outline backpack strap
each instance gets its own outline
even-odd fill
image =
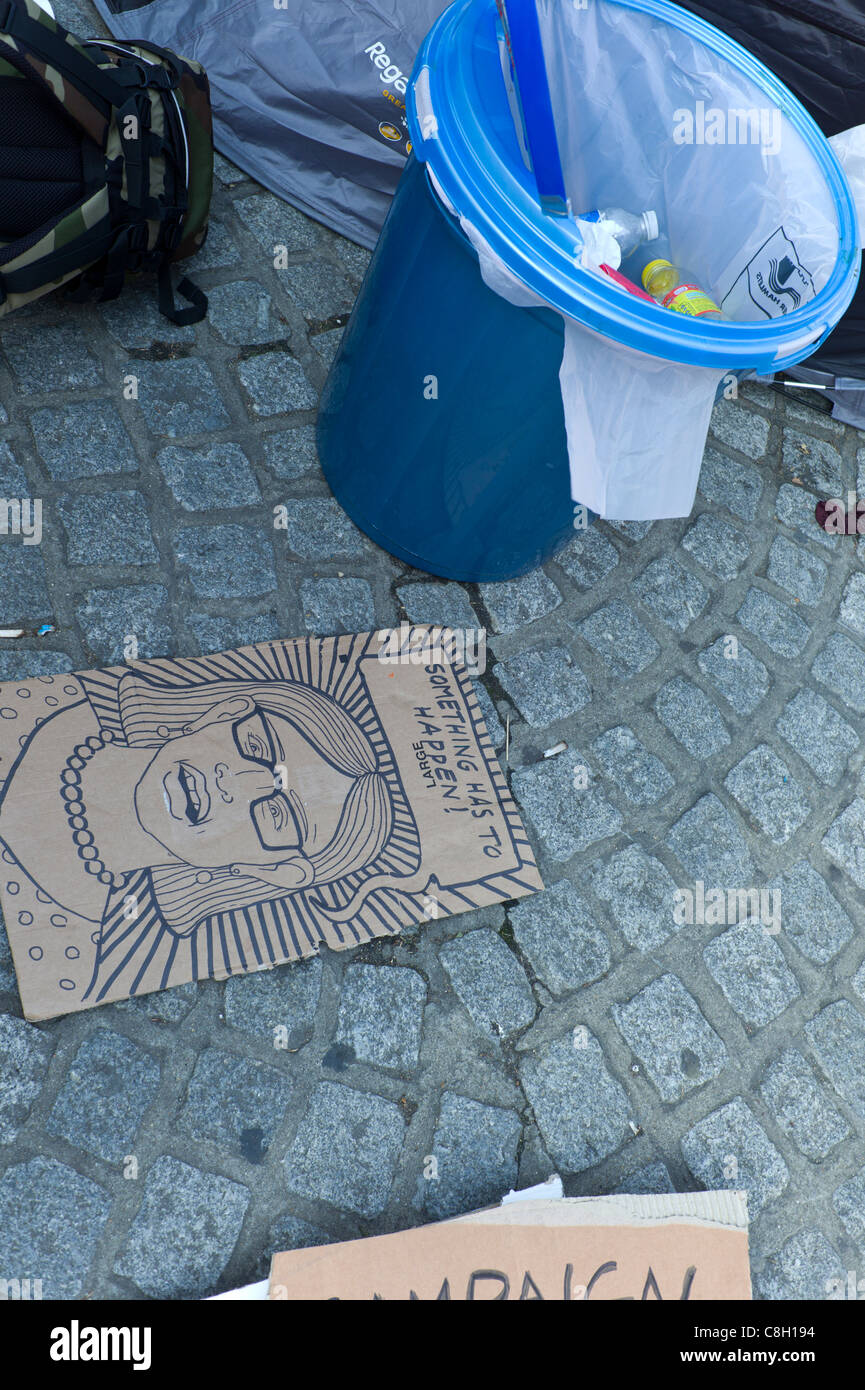
[[[123,106],[127,96],[122,83],[118,83],[107,69],[101,67],[71,35],[65,35],[49,24],[34,19],[13,0],[0,0],[0,41],[7,37],[14,40],[19,52],[43,81],[47,81],[47,70],[53,69],[64,83],[71,84],[82,98],[95,108],[107,126],[112,108]],[[63,104],[70,116],[80,120],[76,101],[67,99]]]
[[[13,295],[27,293],[41,287],[48,281],[62,279],[110,253],[117,236],[116,228],[111,226],[110,219],[106,217],[99,223],[64,245],[60,250],[54,250],[24,266],[0,274],[0,305]]]
[[[207,312],[208,300],[203,291],[186,276],[181,277],[176,286],[176,292],[189,301],[189,308],[177,308],[174,301],[174,292],[172,287],[170,265],[166,260],[158,271],[159,308],[161,313],[173,323],[179,326],[187,326],[201,321]]]
[[[138,122],[139,140],[130,150],[130,142],[125,142],[124,151],[128,206],[141,206],[144,215],[158,218],[160,225],[158,249],[158,300],[160,313],[179,326],[191,325],[204,319],[208,305],[207,296],[185,275],[177,283],[176,292],[188,301],[188,308],[178,308],[175,303],[169,261],[181,240],[184,219],[188,208],[189,158],[188,139],[180,106],[174,93],[182,74],[176,55],[150,42],[136,41],[134,47],[153,54],[160,61],[150,62],[123,43],[100,39],[92,42],[123,55],[125,66],[117,73],[138,88],[133,100],[141,104],[140,88],[155,88],[161,97],[166,135],[160,140],[150,133],[143,118]],[[154,155],[162,156],[165,165],[164,194],[160,202],[148,198],[149,160]],[[117,293],[122,286],[123,270],[118,263],[110,293]],[[118,116],[118,122],[130,106],[129,101]],[[109,297],[109,290],[103,288],[99,298]],[[154,251],[144,258],[153,263]]]

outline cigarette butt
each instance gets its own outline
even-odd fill
[[[24,630],[19,628],[17,629],[0,629],[0,639],[4,638],[8,639],[21,638],[24,634]]]
[[[561,741],[543,752],[543,758],[546,759],[556,756],[567,750],[568,745],[565,741]]]

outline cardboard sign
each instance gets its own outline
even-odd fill
[[[339,950],[420,922],[531,893],[543,888],[526,835],[484,727],[474,692],[448,629],[405,628],[397,641],[383,633],[268,643],[196,659],[142,661],[130,666],[0,684],[0,895],[26,1017],[41,1019],[199,979],[226,977],[314,954],[322,943]]]
[[[746,1300],[751,1298],[745,1194],[734,1192],[526,1201],[412,1231],[274,1255],[268,1296],[275,1301],[350,1299],[489,1301],[687,1300]]]

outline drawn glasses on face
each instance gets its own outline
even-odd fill
[[[297,849],[302,845],[303,839],[299,821],[288,797],[281,789],[250,802],[250,813],[256,833],[263,848],[268,850]],[[280,762],[272,733],[263,712],[257,706],[252,713],[231,725],[235,745],[241,757],[268,769],[273,774],[276,783]]]

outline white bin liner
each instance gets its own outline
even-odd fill
[[[619,520],[660,519],[689,515],[692,508],[710,417],[722,371],[673,363],[630,349],[564,316],[565,329],[564,353],[559,374],[568,443],[572,498],[604,518]],[[491,289],[518,307],[550,307],[518,280],[498,258],[472,224],[460,216],[460,225],[477,252],[483,280]],[[604,252],[595,244],[583,254],[589,266]],[[591,224],[585,224],[589,237],[596,231]],[[671,410],[678,424],[670,428]]]
[[[605,518],[616,520],[652,520],[688,516],[692,509],[717,386],[726,373],[697,366],[677,364],[628,349],[573,322],[566,322],[564,352],[560,375],[570,460],[572,497]]]
[[[654,250],[695,274],[732,321],[764,320],[794,311],[814,298],[828,281],[838,255],[838,225],[831,193],[819,164],[786,115],[748,77],[688,35],[649,16],[603,0],[537,0],[567,193],[574,213],[606,206],[656,210],[671,247]],[[648,520],[687,516],[692,509],[712,408],[725,370],[676,363],[642,354],[567,318],[560,376],[574,500],[611,519]],[[540,304],[498,259],[475,229],[461,219],[463,229],[477,250],[485,283],[515,304]],[[622,271],[638,281],[639,271],[626,260]]]

